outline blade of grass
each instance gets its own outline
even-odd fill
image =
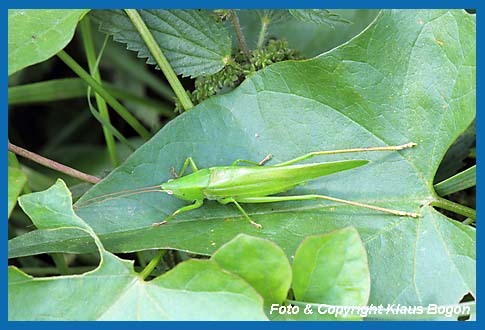
[[[166,82],[149,71],[144,63],[132,57],[130,53],[126,53],[126,49],[117,44],[112,43],[105,49],[105,56],[108,62],[109,63],[103,62],[103,65],[109,65],[115,66],[117,70],[124,72],[133,79],[145,85],[160,95],[160,96],[173,103],[176,96]],[[120,52],[124,51],[128,56],[120,56]]]
[[[475,165],[453,176],[434,185],[436,192],[441,196],[445,196],[471,187],[476,186],[476,165]]]
[[[136,148],[123,136],[121,132],[120,132],[109,122],[104,119],[93,105],[92,106],[91,99],[91,87],[88,87],[87,98],[88,106],[91,113],[95,118],[97,120],[113,134],[118,140],[124,144],[129,148],[134,151]]]
[[[192,102],[176,75],[150,31],[137,11],[133,9],[124,9],[130,19],[149,49],[155,60],[167,79],[177,97],[180,101],[184,109],[187,110],[191,109],[193,106]]]
[[[96,57],[89,18],[87,15],[79,24],[82,39],[91,76],[102,86],[101,76],[99,71],[96,67]],[[103,126],[103,132],[111,162],[114,168],[119,165],[119,158],[117,154],[115,141],[113,136],[110,132],[109,129]],[[110,118],[106,102],[98,93],[95,93],[95,97],[100,116],[106,120],[104,121],[110,122]]]
[[[84,96],[86,95],[87,86],[83,80],[79,78],[66,78],[62,79],[57,79],[10,87],[8,89],[8,105],[18,105],[35,103],[50,102],[63,100],[67,100]]]
[[[36,103],[49,102],[85,97],[88,86],[82,78],[63,78],[22,85],[11,87],[8,90],[8,105],[19,105]],[[146,97],[141,97],[125,89],[119,88],[103,80],[101,85],[114,97],[119,100],[128,101],[142,105],[168,118],[173,118],[177,115],[167,105],[154,99]]]
[[[143,125],[120,103],[102,86],[95,80],[70,56],[62,49],[57,55],[58,57],[91,87],[93,88],[93,90],[103,97],[106,102],[133,128],[136,132],[146,140],[148,140],[151,135],[147,129],[143,127]]]

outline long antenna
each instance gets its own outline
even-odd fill
[[[127,190],[117,192],[103,195],[92,198],[79,202],[80,205],[75,205],[74,208],[78,209],[93,205],[111,200],[144,193],[155,192],[165,192],[165,190],[159,189],[149,189],[152,188],[156,188],[161,186],[156,184],[156,186]]]

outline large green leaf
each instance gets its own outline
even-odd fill
[[[273,163],[293,158],[310,151],[381,145],[392,145],[415,141],[419,146],[405,151],[325,157],[325,160],[350,159],[369,159],[371,163],[362,167],[315,180],[294,190],[290,194],[320,193],[400,210],[420,212],[423,217],[416,219],[387,215],[364,209],[320,201],[244,205],[247,212],[264,227],[261,231],[249,225],[234,206],[208,202],[201,208],[178,216],[169,224],[156,228],[150,226],[186,203],[166,194],[148,193],[110,200],[77,209],[77,213],[91,225],[109,250],[120,252],[166,247],[204,254],[209,254],[241,232],[274,240],[291,258],[302,240],[309,235],[324,233],[351,225],[357,228],[367,249],[373,287],[369,303],[436,304],[455,304],[466,292],[475,292],[475,230],[445,217],[428,205],[437,196],[433,190],[433,177],[446,150],[475,118],[475,19],[463,11],[398,11],[384,11],[368,29],[351,41],[313,60],[279,63],[257,73],[231,93],[210,99],[168,124],[151,140],[140,148],[121,166],[85,195],[85,200],[103,194],[158,184],[170,178],[170,165],[180,168],[186,157],[192,156],[201,168],[229,164],[237,158],[260,160],[270,152],[274,155]],[[66,230],[55,235],[41,230],[13,239],[9,248],[11,257],[51,251],[85,252],[87,239]]]
[[[193,260],[182,263],[169,272],[147,283],[133,269],[133,263],[119,258],[105,250],[89,226],[73,212],[71,196],[64,182],[60,181],[45,191],[22,196],[20,205],[38,227],[52,229],[65,227],[90,233],[96,241],[101,255],[101,262],[97,269],[81,275],[64,276],[44,278],[32,278],[15,267],[9,267],[8,294],[10,320],[229,320],[266,319],[263,309],[263,300],[252,287],[239,277],[222,270],[215,262],[207,260]]]
[[[228,57],[231,53],[231,42],[229,34],[221,24],[217,23],[208,11],[190,10],[138,10],[141,16],[176,73],[181,75],[195,77],[202,75],[215,73],[223,68]],[[147,63],[155,65],[155,61],[139,34],[126,14],[121,10],[103,10],[90,13],[100,25],[100,31],[112,35],[115,41],[127,44],[127,48],[137,52],[140,58],[147,58]]]
[[[74,10],[20,9],[12,9],[8,11],[8,76],[26,67],[46,60],[54,55],[65,47],[72,38],[78,22],[81,16],[85,14],[88,10]]]

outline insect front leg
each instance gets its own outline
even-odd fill
[[[359,148],[345,149],[325,151],[320,151],[312,152],[288,161],[274,165],[275,166],[285,166],[294,164],[313,157],[319,155],[325,155],[347,153],[363,152],[378,151],[397,151],[413,147],[418,144],[411,142],[402,145],[394,146],[373,147],[363,148]]]
[[[180,208],[174,212],[163,221],[158,223],[153,223],[152,226],[157,227],[161,225],[165,224],[178,214],[192,210],[196,209],[202,206],[203,204],[203,200],[196,200],[194,203]]]
[[[263,226],[253,221],[245,211],[240,205],[234,198],[225,198],[223,199],[217,200],[222,204],[234,203],[236,206],[244,216],[249,222],[252,225],[259,229],[263,228],[261,227]]]
[[[189,164],[190,164],[191,167],[194,173],[198,171],[198,167],[197,166],[192,158],[193,157],[188,157],[185,161],[179,174],[177,174],[173,168],[172,166],[171,170],[172,174],[173,175],[177,178],[182,176]]]
[[[237,201],[244,203],[265,203],[278,202],[289,201],[310,200],[323,199],[336,202],[338,203],[350,205],[369,209],[398,216],[404,216],[408,217],[417,218],[421,216],[416,213],[390,209],[357,202],[350,201],[346,200],[323,195],[298,195],[296,196],[274,196],[258,197],[238,198]]]

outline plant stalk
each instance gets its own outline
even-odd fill
[[[144,269],[140,272],[140,276],[144,279],[146,279],[151,273],[159,263],[162,257],[166,254],[167,250],[160,250]]]
[[[436,197],[438,198],[431,202],[431,205],[437,207],[456,213],[465,216],[474,220],[476,220],[476,211],[473,209],[468,207],[451,201],[440,197]]]
[[[178,99],[180,100],[181,104],[186,111],[193,107],[192,101],[183,87],[165,56],[137,10],[133,9],[125,9],[125,11],[128,16],[144,41],[150,52],[167,79]]]
[[[269,18],[265,16],[261,18],[261,28],[258,39],[256,48],[259,49],[263,47],[265,41],[268,28],[269,24]]]
[[[8,150],[18,155],[31,160],[35,162],[44,166],[65,174],[78,179],[94,184],[98,183],[101,179],[97,177],[90,175],[84,173],[72,168],[34,153],[8,142]]]
[[[80,28],[82,39],[91,76],[102,86],[101,76],[99,70],[95,68],[96,64],[96,57],[89,19],[86,15],[80,22]],[[103,131],[108,151],[113,167],[118,166],[119,162],[114,137],[107,127],[103,126]],[[110,118],[107,106],[105,100],[97,93],[95,93],[95,97],[99,111],[101,117],[110,123]]]
[[[246,42],[246,41],[242,32],[240,24],[239,19],[235,10],[231,10],[231,17],[239,43],[240,43],[241,49],[247,60],[249,63],[251,55]]]
[[[81,78],[97,93],[103,97],[106,102],[133,128],[136,132],[146,140],[148,140],[151,136],[150,132],[132,115],[128,111],[124,106],[120,103],[101,85],[87,72],[70,56],[63,50],[62,50],[56,55]]]

